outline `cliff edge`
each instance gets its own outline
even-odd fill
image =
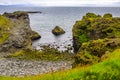
[[[0,15],[0,50],[1,56],[5,56],[20,50],[21,49],[31,49],[32,47],[32,40],[33,40],[37,39],[41,37],[39,34],[33,31],[32,30],[30,27],[30,22],[28,13],[24,12],[16,11],[18,12],[10,13],[5,13],[2,15]]]
[[[103,16],[94,14],[95,13],[88,13],[84,16],[83,16],[82,20],[78,21],[77,20],[73,27],[73,43],[74,51],[76,54],[75,58],[75,62],[74,64],[80,65],[93,64],[101,61],[104,56],[109,53],[119,48],[120,48],[120,18],[118,17],[112,17],[112,14],[108,13],[104,14]]]

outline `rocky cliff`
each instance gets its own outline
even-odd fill
[[[11,53],[13,53],[21,49],[31,49],[32,47],[32,40],[40,38],[40,35],[39,35],[30,28],[30,22],[28,14],[26,12],[22,12],[16,11],[18,12],[10,13],[5,13],[2,15],[0,15],[0,50],[1,56],[5,56]]]
[[[74,52],[76,53],[75,60],[75,65],[76,63],[78,64],[80,63],[81,65],[90,63],[91,64],[101,61],[102,56],[103,56],[107,53],[113,51],[118,48],[120,48],[120,18],[118,17],[113,17],[111,16],[113,15],[108,13],[103,15],[103,18],[101,15],[97,15],[93,13],[88,13],[84,16],[83,16],[82,20],[78,21],[77,20],[73,27],[73,42]]]
[[[112,15],[108,13],[103,16],[103,17],[99,15],[97,15],[93,13],[88,13],[84,16],[83,16],[82,20],[78,21],[77,20],[73,27],[73,41],[74,51],[77,52],[81,46],[83,44],[81,43],[87,42],[91,40],[94,40],[108,38],[113,38],[120,37],[120,18],[116,17],[112,17]]]

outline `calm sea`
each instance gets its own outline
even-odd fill
[[[40,11],[43,13],[39,14],[40,13],[34,14],[29,14],[30,20],[30,24],[32,29],[38,32],[42,37],[42,38],[38,40],[33,42],[33,47],[35,47],[39,49],[39,45],[53,44],[56,45],[60,46],[60,49],[65,49],[64,46],[68,46],[66,45],[71,44],[72,46],[72,28],[76,20],[80,20],[87,12],[91,12],[102,15],[105,13],[111,13],[114,15],[112,16],[119,17],[120,15],[120,7],[0,7],[0,12],[1,14],[5,12],[9,12],[20,11],[18,10],[23,11]],[[52,29],[57,25],[63,28],[66,32],[65,34],[59,36],[55,36],[51,33]]]

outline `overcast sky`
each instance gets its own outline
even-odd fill
[[[120,6],[120,0],[0,0],[0,5],[9,5],[24,4],[31,4],[39,6],[75,6],[88,5],[92,5],[107,6]]]

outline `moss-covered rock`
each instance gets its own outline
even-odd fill
[[[1,15],[0,16],[0,44],[4,43],[8,38],[10,34],[10,29],[12,28],[13,24],[10,20],[5,17]]]
[[[102,16],[105,18],[112,18],[112,14],[108,13],[107,13]]]
[[[34,31],[32,31],[31,39],[33,40],[37,40],[37,39],[41,38],[41,35]]]
[[[30,27],[29,16],[26,12],[22,12],[18,11],[17,12],[11,13],[4,13],[4,14],[0,16],[0,54],[1,52],[0,57],[3,56],[5,56],[10,53],[13,53],[22,49],[31,49],[32,47],[32,40],[35,39],[39,38],[41,36],[39,35],[35,32],[34,33]]]
[[[74,51],[76,54],[75,58],[75,62],[74,65],[78,64],[80,65],[93,64],[98,62],[101,61],[101,57],[105,55],[105,54],[110,52],[111,51],[115,50],[116,48],[120,48],[120,18],[118,17],[112,17],[112,14],[106,13],[108,14],[106,14],[102,17],[99,15],[97,15],[93,13],[88,13],[84,16],[83,16],[82,20],[78,21],[77,20],[73,27],[73,43]]]
[[[112,17],[112,15],[107,13],[107,14],[104,15],[104,17],[98,16],[100,15],[96,15],[93,13],[87,13],[84,17],[83,15],[83,19],[79,21],[76,21],[76,22],[73,27],[73,43],[74,51],[77,52],[81,46],[83,44],[81,43],[87,42],[91,40],[94,40],[108,38],[113,38],[120,37],[120,18],[114,17]]]
[[[112,39],[102,39],[94,40],[84,43],[83,43],[75,57],[75,61],[74,65],[79,65],[77,64],[81,65],[92,64],[100,62],[103,55],[104,57],[105,54],[109,54],[108,53],[113,51],[118,48],[120,48],[120,38],[116,38]]]
[[[61,27],[57,26],[52,30],[52,33],[55,35],[60,35],[65,33],[65,32]]]

